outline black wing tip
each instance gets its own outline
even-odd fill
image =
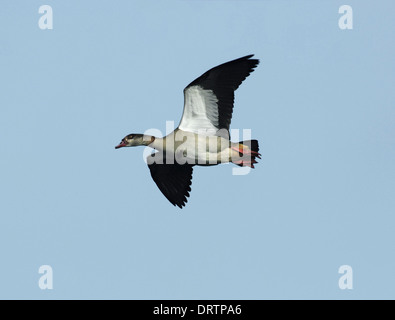
[[[182,197],[181,199],[176,195],[170,195],[164,194],[162,190],[161,190],[162,192],[170,203],[174,206],[179,208],[182,209],[185,207],[188,201],[188,197],[190,196],[189,192]]]
[[[182,209],[185,207],[188,202],[188,198],[190,197],[190,193],[189,193],[191,190],[190,186],[189,186],[184,194],[183,193],[181,198],[179,195],[180,194],[164,194],[162,190],[161,189],[162,192],[170,203],[174,206],[179,208]]]
[[[189,193],[182,198],[183,199],[173,200],[174,199],[170,200],[167,196],[167,198],[174,206],[179,208],[182,209],[185,207],[188,202],[188,197],[190,196]]]
[[[253,64],[254,64],[253,68],[257,66],[260,62],[260,60],[258,59],[250,59],[255,56],[253,55],[255,54],[250,54],[234,60],[229,62],[234,62],[238,61],[247,60]]]
[[[178,203],[174,203],[172,204],[180,209],[183,209],[186,205],[187,204],[187,200],[183,201],[185,202]]]
[[[190,183],[186,189],[186,190],[184,193],[182,198],[177,200],[171,200],[168,198],[173,205],[178,207],[181,209],[183,209],[186,205],[188,203],[188,199],[190,196],[192,181],[192,174],[190,177]]]
[[[246,62],[248,67],[248,71],[246,75],[242,80],[241,82],[252,72],[253,72],[260,62],[260,60],[258,59],[251,59],[254,55],[255,54],[250,54],[227,62],[226,62],[216,66],[207,71],[190,83],[184,88],[184,93],[185,95],[185,90],[194,85],[196,85],[205,80],[209,77],[210,73],[215,72],[215,70],[219,70],[224,67],[227,66],[237,64],[241,62],[243,63]],[[238,86],[237,87],[233,89],[236,90]]]
[[[255,54],[250,54],[227,62],[220,65],[212,69],[218,69],[225,66],[239,64],[237,63],[241,63],[245,65],[244,63],[247,63],[248,72],[247,73],[243,78],[241,82],[245,80],[245,78],[249,76],[255,69],[258,65],[259,65],[260,61],[259,59],[251,59],[254,55]],[[237,87],[233,89],[236,90],[238,86]],[[240,82],[239,86],[241,84]]]

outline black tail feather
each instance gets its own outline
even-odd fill
[[[240,152],[239,154],[241,158],[246,158],[237,161],[233,161],[233,163],[237,165],[242,167],[245,166],[249,166],[254,169],[254,164],[257,163],[256,158],[261,159],[261,155],[259,152],[259,144],[257,140],[247,140],[245,141],[240,141],[239,144],[241,144],[245,146],[248,146],[249,150],[243,154],[243,153]]]

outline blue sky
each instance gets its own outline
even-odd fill
[[[395,207],[395,177],[394,10],[393,1],[166,1],[9,1],[2,1],[0,13],[0,244],[2,260],[0,267],[0,299],[394,299],[395,273],[394,243]],[[143,160],[143,148],[113,149],[126,134],[158,129],[165,134],[167,120],[178,123],[182,113],[184,87],[212,66],[252,53],[262,62],[237,91],[232,129],[252,129],[252,137],[259,140],[263,158],[248,175],[232,176],[233,165],[194,169],[191,197],[183,210],[173,207],[156,187]],[[53,30],[40,30],[38,8],[45,3],[53,8]],[[338,25],[340,5],[349,4],[353,10],[353,30],[341,30]],[[53,271],[53,290],[40,290],[38,268],[49,264]],[[347,264],[353,269],[353,289],[340,290],[338,268]]]

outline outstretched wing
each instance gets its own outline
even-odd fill
[[[175,206],[182,208],[187,203],[187,199],[191,190],[193,167],[193,165],[187,164],[182,165],[175,162],[172,164],[167,164],[165,159],[158,160],[158,154],[147,156],[147,163],[152,177],[158,187],[165,197]]]
[[[214,135],[218,130],[223,129],[229,130],[232,116],[234,100],[234,92],[259,63],[258,59],[250,59],[254,55],[250,55],[225,63],[211,69],[189,84],[184,90],[184,109],[182,118],[179,127],[182,130],[197,133],[205,130]]]

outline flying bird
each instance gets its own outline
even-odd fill
[[[173,132],[162,138],[141,134],[128,134],[115,148],[138,146],[147,146],[157,150],[147,157],[147,163],[152,177],[158,187],[165,197],[175,206],[183,209],[191,192],[192,175],[194,166],[210,166],[230,162],[240,166],[247,166],[253,169],[258,157],[260,160],[259,145],[257,140],[250,140],[231,143],[229,131],[232,116],[234,100],[234,92],[260,62],[256,59],[252,59],[253,55],[250,55],[230,61],[212,68],[190,83],[184,90],[184,105],[183,114],[179,125]]]

